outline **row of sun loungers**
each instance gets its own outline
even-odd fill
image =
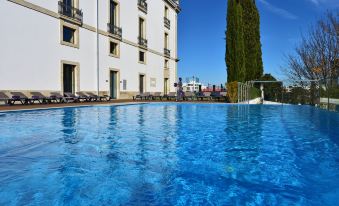
[[[21,92],[11,92],[11,97],[9,97],[6,93],[2,92],[0,92],[0,101],[2,101],[6,103],[7,104],[12,105],[16,103],[20,103],[24,105],[38,103],[40,104],[55,103],[88,102],[97,101],[110,101],[110,97],[105,95],[106,96],[98,96],[91,92],[77,92],[77,95],[70,93],[64,93],[64,95],[58,92],[51,92],[49,96],[45,96],[40,92],[30,92],[31,96],[29,97],[24,94]]]
[[[226,101],[227,99],[226,92],[208,92],[196,93],[198,94],[191,92],[185,92],[182,96],[182,100],[192,101],[196,100],[205,101]],[[171,92],[168,94],[163,95],[161,92],[153,92],[155,93],[148,92],[144,92],[133,97],[133,100],[176,100],[177,96],[176,92]]]

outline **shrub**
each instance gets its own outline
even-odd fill
[[[230,102],[233,103],[237,103],[238,99],[238,82],[234,81],[234,82],[227,83],[227,96]]]

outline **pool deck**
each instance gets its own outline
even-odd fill
[[[126,105],[135,104],[156,103],[174,103],[177,101],[144,101],[124,100],[112,100],[108,102],[91,102],[71,103],[47,104],[39,104],[23,105],[19,104],[11,105],[0,105],[0,112],[19,111],[31,110],[42,109],[64,108],[69,107],[83,107],[87,106],[104,105]],[[205,101],[179,101],[182,103],[218,103],[225,104],[225,102]]]

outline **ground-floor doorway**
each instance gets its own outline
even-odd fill
[[[145,75],[141,74],[139,76],[139,91],[140,93],[144,93],[145,91]]]
[[[65,64],[63,64],[63,92],[66,93],[75,93],[75,65]]]
[[[118,72],[116,71],[110,71],[110,97],[113,99],[117,99],[118,97]]]

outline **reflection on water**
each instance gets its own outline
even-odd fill
[[[339,180],[338,151],[338,132],[339,116],[310,107],[283,106],[216,105],[202,104],[151,104],[131,106],[74,108],[20,113],[10,113],[0,116],[0,205],[247,205],[335,205],[339,192],[337,186]]]

